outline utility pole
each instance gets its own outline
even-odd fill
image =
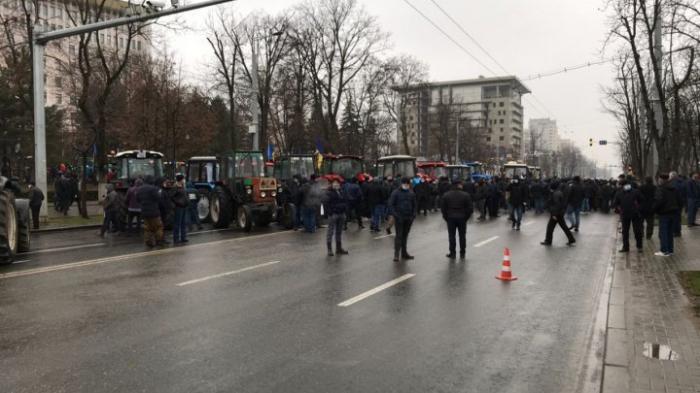
[[[251,43],[252,53],[251,81],[252,87],[251,95],[252,107],[252,123],[249,128],[249,133],[252,139],[252,150],[256,151],[260,150],[259,132],[260,124],[260,107],[258,99],[259,93],[258,70],[258,42],[253,36],[253,42]]]
[[[663,17],[662,9],[659,9],[658,19],[653,32],[654,40],[654,51],[657,61],[657,70],[663,70],[662,28],[661,28]],[[657,130],[659,137],[662,137],[663,129],[663,120],[661,96],[661,92],[655,88],[651,91],[655,92],[654,103],[654,113]],[[647,175],[654,177],[658,171],[659,163],[659,147],[652,138],[650,163],[647,166]],[[652,72],[651,78],[655,77]],[[661,8],[661,3],[657,6]]]
[[[144,14],[129,16],[51,31],[43,33],[40,25],[35,25],[33,29],[32,46],[33,65],[32,69],[33,89],[34,128],[35,150],[35,182],[37,187],[47,193],[47,182],[46,173],[47,169],[46,148],[44,84],[44,55],[45,47],[49,42],[59,39],[134,23],[142,22],[166,16],[203,8],[236,0],[211,0],[186,6],[178,7],[178,0],[171,0],[172,8],[166,10],[151,8],[144,8]],[[43,200],[40,215],[42,221],[47,221],[47,201]]]
[[[459,165],[460,161],[459,153],[460,145],[460,118],[457,119],[456,135],[456,139],[455,158],[455,165]]]

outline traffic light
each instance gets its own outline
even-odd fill
[[[590,138],[589,141],[589,146],[592,147],[593,145],[593,138]]]

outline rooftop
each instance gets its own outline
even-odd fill
[[[512,75],[510,76],[488,77],[482,77],[471,79],[444,81],[429,82],[404,86],[397,86],[393,88],[398,91],[404,90],[413,90],[419,88],[425,88],[447,86],[459,86],[482,85],[496,85],[506,83],[511,83],[523,94],[531,93],[531,91],[519,80],[517,76]]]

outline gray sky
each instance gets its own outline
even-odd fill
[[[601,0],[435,0],[510,73],[524,79],[539,73],[545,73],[603,59],[601,51],[607,30],[607,19]],[[610,64],[603,64],[557,75],[523,82],[534,92],[524,100],[526,123],[528,118],[553,117],[557,119],[562,137],[574,140],[587,156],[596,160],[601,164],[618,164],[616,145],[588,147],[588,138],[616,140],[616,121],[603,111],[601,86],[610,84],[614,77],[614,70]],[[466,79],[491,74],[432,26],[402,0],[360,0],[371,14],[376,16],[383,29],[391,34],[392,53],[408,53],[430,65],[430,80]],[[169,48],[182,63],[187,75],[205,75],[204,65],[213,59],[202,29],[168,39]],[[498,74],[505,74],[428,0],[409,0],[483,63]],[[263,10],[273,14],[280,13],[298,2],[290,0],[238,0],[224,7],[233,7],[239,15],[244,16],[254,10]],[[201,29],[210,11],[203,10],[190,13],[185,17],[189,26]]]

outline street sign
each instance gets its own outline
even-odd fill
[[[607,145],[608,141],[607,143],[607,140],[600,140],[599,143],[599,145]]]

